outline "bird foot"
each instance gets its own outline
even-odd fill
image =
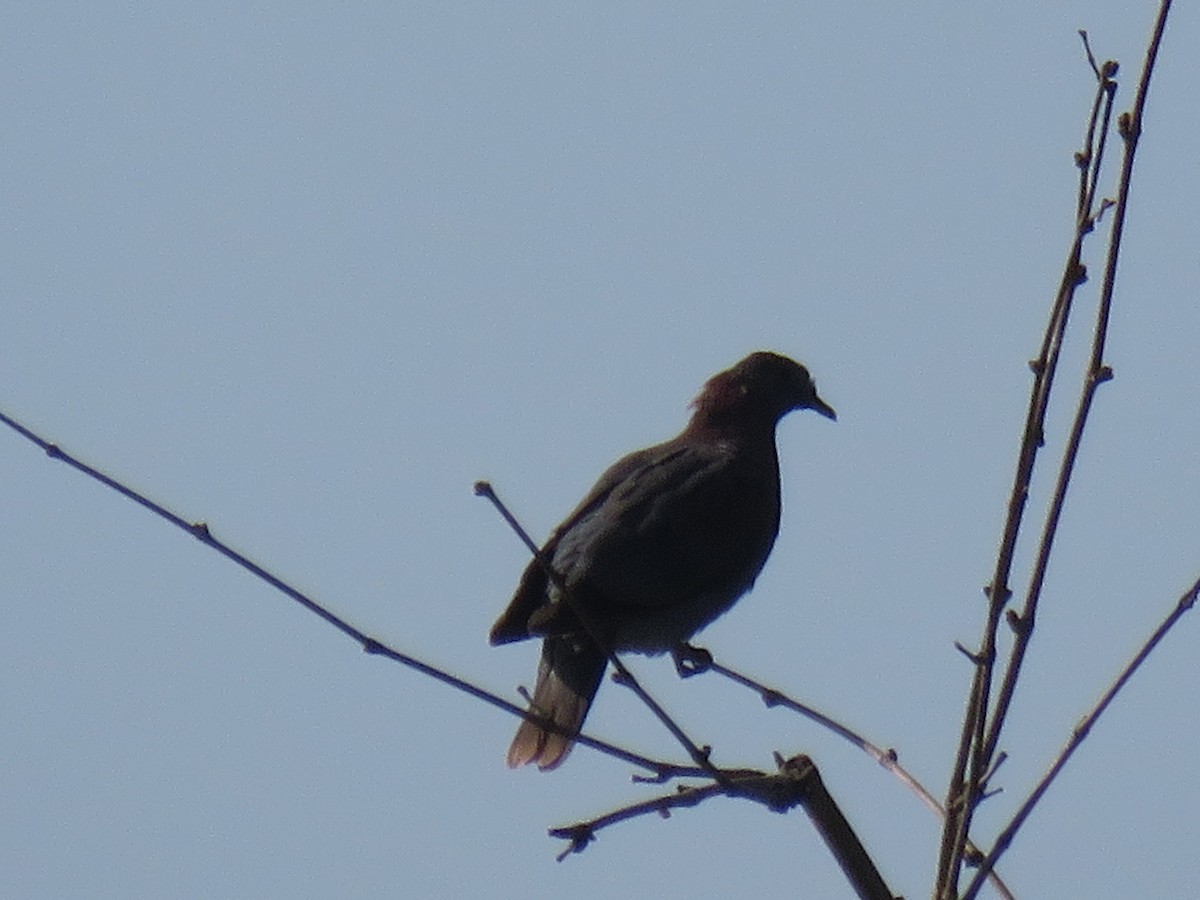
[[[676,670],[680,677],[685,678],[704,673],[713,666],[713,658],[710,652],[703,648],[693,646],[687,643],[682,643],[671,651]]]

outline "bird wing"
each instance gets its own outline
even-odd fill
[[[720,441],[683,441],[632,469],[596,504],[583,511],[559,537],[552,557],[556,569],[565,573],[569,585],[595,598],[591,601],[619,616],[640,609],[657,610],[690,603],[704,595],[721,595],[732,601],[752,584],[773,544],[779,518],[778,473],[772,442],[765,457]]]
[[[555,559],[560,541],[582,520],[588,517],[605,504],[614,491],[629,482],[643,483],[642,473],[668,464],[683,452],[673,441],[630,453],[611,465],[600,477],[591,490],[551,535],[540,551],[546,561]],[[516,591],[509,605],[491,629],[489,640],[494,645],[530,638],[529,622],[534,613],[550,602],[549,579],[542,562],[534,558],[527,566],[522,575]]]

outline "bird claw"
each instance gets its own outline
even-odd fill
[[[693,646],[685,642],[672,649],[672,656],[677,672],[682,679],[707,672],[713,666],[713,658],[710,652],[703,648]]]

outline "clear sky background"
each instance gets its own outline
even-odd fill
[[[952,642],[976,643],[1036,352],[1071,232],[1077,151],[1094,86],[1075,29],[1089,28],[1097,55],[1122,62],[1120,108],[1129,107],[1156,3],[709,4],[28,4],[8,9],[0,42],[0,405],[65,447],[195,520],[381,639],[511,697],[534,677],[536,645],[488,648],[485,637],[527,561],[524,549],[470,485],[486,476],[536,536],[545,536],[614,457],[675,434],[703,380],[756,348],[778,349],[808,364],[840,422],[794,414],[779,429],[786,510],[777,549],[752,594],[699,640],[722,659],[805,699],[890,747],[939,796],[944,791],[971,671]],[[0,697],[0,894],[7,897],[849,897],[849,889],[806,818],[730,801],[619,826],[561,865],[545,829],[652,795],[621,764],[582,749],[552,775],[503,766],[515,719],[376,657],[202,545],[0,431]],[[981,839],[1004,823],[1105,686],[1200,570],[1200,309],[1198,9],[1179,3],[1168,31],[1147,114],[1107,359],[1117,374],[1100,392],[1068,506],[995,797],[978,821]],[[1185,897],[1199,879],[1197,612],[1155,654],[1039,808],[1000,868],[1021,897]],[[897,892],[928,896],[940,828],[905,788],[851,746],[724,683],[676,680],[668,660],[631,659],[635,671],[721,763],[770,767],[770,751],[809,752]],[[632,748],[679,758],[671,741],[627,692],[605,685],[589,730]],[[1093,292],[1082,294],[1029,523],[1034,534],[1089,342]]]

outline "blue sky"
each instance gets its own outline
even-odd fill
[[[675,434],[703,380],[755,348],[775,348],[807,363],[840,422],[797,414],[780,425],[785,521],[773,556],[752,594],[700,639],[725,662],[773,682],[890,747],[938,795],[944,790],[970,673],[952,642],[976,642],[1037,345],[1071,232],[1077,150],[1093,87],[1075,29],[1089,28],[1096,55],[1122,62],[1120,109],[1130,104],[1154,3],[1004,4],[606,4],[190,5],[32,4],[7,14],[2,48],[0,405],[50,438],[214,532],[378,638],[509,696],[534,677],[535,646],[486,647],[486,634],[525,565],[525,551],[470,485],[487,477],[535,535],[545,535],[614,457]],[[515,720],[375,657],[201,545],[0,432],[0,556],[3,572],[0,894],[17,897],[176,897],[484,896],[849,896],[849,890],[807,820],[732,801],[622,826],[561,865],[545,829],[646,797],[625,766],[582,750],[553,775],[503,767]],[[1175,9],[1149,104],[1107,357],[1117,377],[1100,392],[1069,501],[995,797],[978,820],[981,838],[1004,823],[1085,712],[1198,570],[1200,269],[1196,9]],[[1020,896],[1183,897],[1196,880],[1196,624],[1186,618],[1110,712],[1023,831],[1001,869]],[[897,892],[928,895],[939,826],[908,792],[855,749],[722,683],[676,680],[667,660],[631,659],[638,676],[723,763],[769,767],[771,751],[810,753]],[[672,742],[626,692],[607,684],[588,722],[593,733],[646,752],[675,755]],[[1030,516],[1036,528],[1090,338],[1091,293],[1081,297]]]

